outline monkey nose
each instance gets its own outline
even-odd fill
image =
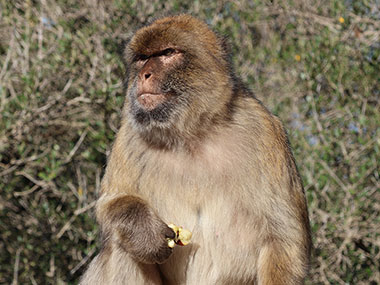
[[[145,72],[144,77],[145,80],[151,77],[151,73],[146,73]]]

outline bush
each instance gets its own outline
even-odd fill
[[[120,57],[121,46],[135,28],[160,15],[171,13],[188,12],[206,21],[221,34],[229,37],[233,52],[235,68],[259,98],[282,119],[287,129],[304,183],[307,195],[315,249],[309,284],[380,284],[380,191],[379,172],[380,150],[380,80],[380,11],[376,1],[295,1],[285,4],[281,1],[144,1],[74,1],[70,0],[26,1],[0,1],[0,188],[0,284],[72,284],[77,282],[89,260],[96,254],[98,229],[94,219],[93,208],[108,153],[118,127],[123,99],[122,81],[124,70]]]

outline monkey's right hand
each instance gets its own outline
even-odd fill
[[[137,260],[143,263],[151,264],[158,263],[162,263],[168,259],[171,254],[173,249],[168,246],[168,239],[174,239],[176,234],[171,228],[169,228],[147,204],[146,202],[139,198],[131,196],[123,196],[111,201],[107,206],[109,221],[110,223],[106,227],[118,240],[120,246]]]

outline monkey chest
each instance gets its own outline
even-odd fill
[[[248,184],[228,171],[223,171],[212,169],[205,169],[196,165],[185,167],[172,164],[168,166],[162,165],[158,168],[152,168],[147,177],[141,176],[139,183],[139,193],[158,213],[165,222],[180,225],[192,231],[196,239],[203,243],[211,242],[215,245],[225,246],[234,245],[230,250],[236,250],[236,245],[240,243],[245,250],[248,241],[252,243],[252,232],[258,230],[257,219],[252,218],[255,214],[253,197],[247,192]]]

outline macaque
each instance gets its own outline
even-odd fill
[[[114,143],[102,183],[96,211],[102,234],[102,247],[82,278],[81,284],[272,284],[302,284],[307,273],[311,243],[307,206],[303,188],[284,128],[278,119],[270,113],[234,73],[225,40],[212,31],[206,24],[187,14],[159,19],[136,32],[126,46],[123,56],[127,67],[126,80],[126,98],[120,130]],[[171,223],[182,226],[192,232],[191,242],[185,246],[168,246],[168,240],[175,239],[175,232],[169,227]]]

